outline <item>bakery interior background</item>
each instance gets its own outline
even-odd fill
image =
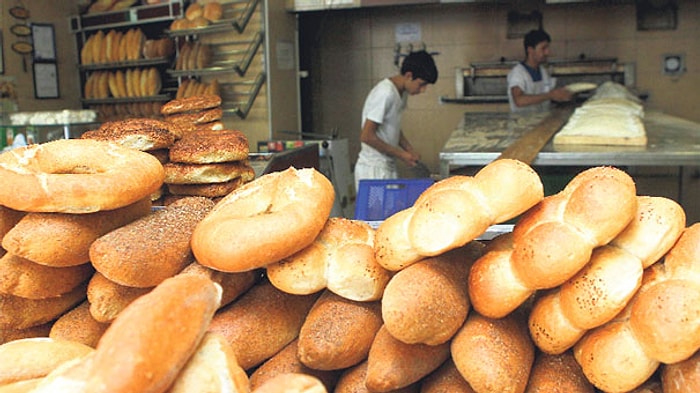
[[[389,0],[381,3],[394,5],[301,12],[294,13],[298,18],[300,37],[287,37],[299,45],[311,83],[309,89],[302,89],[304,108],[304,131],[327,133],[335,129],[340,137],[349,139],[351,161],[357,155],[360,114],[364,98],[375,82],[395,72],[397,26],[412,26],[429,51],[438,53],[436,60],[440,73],[439,81],[424,94],[412,98],[404,118],[404,129],[410,139],[420,146],[426,162],[431,168],[437,168],[439,150],[466,111],[507,111],[507,104],[442,104],[439,98],[453,96],[455,91],[454,70],[477,61],[521,58],[523,51],[521,38],[507,38],[509,12],[530,13],[534,11],[541,13],[543,27],[552,35],[552,58],[615,57],[620,63],[635,63],[636,88],[647,93],[646,108],[698,122],[700,114],[696,107],[700,100],[700,3],[694,0],[671,0],[677,10],[675,28],[643,30],[637,28],[636,0],[622,0],[595,2],[562,0],[519,1],[476,1],[422,4],[410,4],[413,0]],[[9,49],[13,39],[9,29],[16,21],[7,13],[16,1],[4,0],[0,3],[4,78],[12,77],[18,87],[17,103],[20,110],[42,110],[77,109],[81,107],[79,75],[75,71],[78,58],[74,34],[70,31],[68,21],[87,2],[83,0],[60,2],[49,0],[20,1],[31,11],[31,22],[54,24],[60,93],[59,99],[34,99],[31,64],[27,72],[27,58]],[[684,73],[664,76],[662,61],[666,54],[681,54],[685,63]],[[267,12],[286,12],[287,3],[280,0],[267,0],[264,5]],[[251,138],[251,149],[257,149],[256,138]],[[270,130],[268,137],[277,137],[278,130]],[[236,120],[243,130],[246,125]]]

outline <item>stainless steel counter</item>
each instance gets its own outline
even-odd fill
[[[577,145],[553,145],[550,139],[531,164],[534,166],[588,166],[605,165],[628,166],[700,166],[700,124],[658,112],[647,111],[644,120],[648,141],[647,146]],[[521,115],[499,112],[480,112],[476,113],[466,113],[458,126],[453,132],[439,154],[440,164],[440,174],[442,178],[449,176],[453,168],[464,166],[482,166],[496,159],[506,147],[545,118],[548,114]]]

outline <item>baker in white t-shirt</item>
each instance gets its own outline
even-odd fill
[[[512,112],[535,112],[549,110],[551,101],[565,102],[572,99],[572,93],[564,87],[556,88],[556,81],[548,73],[544,65],[548,60],[551,37],[543,30],[533,30],[525,35],[524,44],[526,58],[511,69],[507,77],[508,93],[510,108]]]
[[[398,177],[398,173],[395,160],[400,159],[410,167],[416,166],[421,157],[406,138],[401,129],[401,115],[406,106],[408,96],[420,94],[426,91],[428,84],[434,84],[439,76],[433,57],[427,52],[422,50],[409,53],[402,62],[400,73],[391,77],[383,79],[373,87],[366,99],[363,107],[360,139],[361,147],[354,170],[356,191],[359,189],[359,180],[364,179],[394,179]]]

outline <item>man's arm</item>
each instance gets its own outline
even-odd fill
[[[527,94],[518,86],[511,87],[511,92],[514,102],[517,107],[520,107],[538,104],[549,100],[562,102],[571,100],[573,95],[570,91],[563,87],[554,89],[546,93],[538,94]]]
[[[360,137],[360,141],[372,147],[382,153],[386,155],[400,159],[410,166],[415,165],[418,158],[415,154],[403,148],[408,141],[403,137],[403,133],[401,134],[400,145],[402,147],[396,147],[386,143],[378,137],[376,132],[378,128],[379,124],[369,120],[365,120]],[[410,144],[408,145],[412,151]]]

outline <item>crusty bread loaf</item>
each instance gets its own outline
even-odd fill
[[[28,213],[2,240],[2,247],[16,255],[40,264],[56,267],[63,267],[80,265],[90,261],[88,252],[91,244],[98,238],[115,229],[133,221],[150,213],[151,209],[151,201],[145,198],[137,202],[118,209],[85,214],[53,213]]]
[[[465,283],[472,263],[481,255],[483,244],[473,241],[464,246],[434,257],[424,259],[396,273],[388,283],[381,301],[382,317],[386,329],[396,339],[408,344],[418,344],[437,345],[449,341],[464,323],[470,308],[470,304]]]
[[[177,275],[162,282],[152,291],[136,300],[127,307],[110,326],[99,341],[92,360],[91,374],[86,384],[86,391],[95,392],[162,392],[170,386],[196,349],[206,332],[210,321],[219,305],[221,297],[221,288],[207,278],[199,275]]]
[[[74,359],[82,357],[92,352],[93,348],[83,344],[71,341],[43,337],[39,338],[29,338],[16,340],[0,345],[0,381],[0,385],[18,381],[31,379],[45,376],[61,364]]]
[[[110,280],[97,271],[90,280],[87,287],[87,299],[89,303],[89,311],[92,317],[97,321],[101,323],[110,323],[117,317],[119,313],[135,300],[145,294],[151,291],[153,287],[140,288],[121,285]]]
[[[593,249],[609,242],[623,230],[634,217],[637,210],[636,188],[633,179],[623,171],[612,167],[594,167],[579,173],[558,193],[547,197],[534,207],[528,210],[515,225],[512,234],[512,251],[500,251],[495,254],[487,253],[473,264],[469,279],[469,295],[475,310],[486,317],[499,318],[511,312],[538,289],[554,288],[562,284],[575,275],[590,259]],[[500,243],[499,251],[508,246],[508,242]]]
[[[211,22],[215,22],[221,19],[223,12],[223,8],[220,2],[216,1],[211,1],[203,5],[202,16]]]
[[[201,197],[189,197],[180,200],[166,207],[119,228],[95,240],[89,249],[90,258],[96,270],[112,281],[125,286],[146,288],[155,286],[165,279],[178,273],[193,260],[190,244],[190,239],[195,226],[210,212],[214,205],[211,200]]]
[[[238,363],[231,347],[221,335],[207,331],[195,352],[190,358],[178,375],[173,384],[168,388],[167,393],[242,393],[250,391],[250,383],[247,375]]]
[[[310,368],[302,363],[297,355],[298,351],[298,340],[294,340],[280,351],[254,370],[250,376],[250,386],[253,391],[267,381],[281,374],[290,373],[296,373],[307,374],[316,377],[321,381],[328,391],[332,391],[340,375],[341,371],[337,370],[318,370]]]
[[[52,267],[38,264],[8,252],[0,260],[0,293],[12,295],[29,299],[39,299],[54,298],[70,292],[91,277],[94,271],[90,263],[67,267]]]
[[[4,206],[0,205],[0,242],[5,236],[27,213],[8,208]]]
[[[406,344],[393,338],[383,326],[377,333],[370,349],[367,360],[367,372],[365,380],[366,387],[371,391],[386,392],[406,387],[417,382],[438,368],[450,355],[450,343],[445,343],[433,346],[422,344]]]
[[[527,384],[529,376],[534,360],[535,348],[528,334],[525,321],[518,311],[500,319],[489,319],[473,311],[463,326],[451,341],[451,353],[453,361],[461,374],[474,390],[478,392],[523,392]]]
[[[197,2],[192,2],[187,8],[185,12],[185,17],[190,21],[195,19],[196,18],[201,16],[203,12],[203,8],[201,4]]]
[[[641,286],[626,308],[613,320],[588,332],[574,347],[574,354],[588,379],[599,389],[609,391],[629,391],[639,386],[656,371],[660,363],[673,364],[689,358],[700,348],[700,285],[697,262],[700,258],[700,222],[686,228],[671,250],[666,254],[664,260],[656,263],[645,270]]]
[[[235,302],[219,311],[212,321],[209,330],[223,335],[232,346],[240,364],[246,371],[264,362],[282,349],[292,341],[297,338],[301,327],[308,312],[318,296],[314,295],[291,295],[278,290],[267,281],[263,281],[250,289]]]
[[[320,380],[310,375],[298,373],[287,373],[283,374],[280,374],[266,381],[252,392],[254,393],[326,393],[328,392]]]
[[[561,353],[572,347],[583,335],[585,331],[601,325],[615,317],[625,306],[635,293],[641,284],[643,269],[657,261],[674,245],[684,228],[686,219],[683,209],[678,203],[668,198],[639,196],[637,206],[637,211],[633,220],[619,235],[608,244],[595,249],[587,265],[573,277],[559,288],[546,294],[537,300],[529,318],[531,336],[536,344],[542,351],[553,354]]]
[[[379,300],[390,277],[390,273],[376,262],[373,251],[374,237],[374,229],[366,222],[338,217],[331,217],[326,222],[323,228],[311,245],[300,251],[279,261],[265,267],[271,283],[281,290],[294,294],[308,294],[317,292],[327,287],[331,291],[350,300],[363,301],[372,301]]]
[[[26,338],[43,337],[48,337],[54,321],[50,321],[40,325],[32,326],[28,328],[19,329],[9,328],[0,327],[0,345],[14,340]]]
[[[662,366],[661,375],[661,380],[664,393],[687,393],[700,392],[700,351],[689,358],[680,362],[672,364],[666,364]]]
[[[595,393],[595,388],[586,378],[570,350],[557,355],[553,355],[540,352],[537,355],[531,371],[528,383],[525,393]]]
[[[298,342],[298,356],[301,362],[312,369],[323,370],[335,370],[347,368],[355,365],[366,359],[375,336],[382,325],[381,310],[381,303],[377,301],[373,302],[359,302],[346,299],[329,291],[324,291],[309,312],[300,330]]]
[[[81,302],[85,299],[86,283],[80,285],[70,292],[54,298],[38,299],[28,299],[12,295],[0,294],[0,329],[23,329],[44,324],[55,319]]]
[[[84,344],[94,348],[108,327],[110,323],[103,323],[94,319],[90,312],[88,302],[85,301],[58,318],[51,326],[48,336],[54,339],[67,340]]]
[[[206,267],[196,262],[194,262],[186,267],[180,274],[202,274],[221,286],[222,290],[222,294],[221,307],[228,305],[237,299],[259,281],[262,275],[256,270],[238,273],[229,273],[217,271]]]
[[[378,263],[390,270],[399,270],[427,256],[438,255],[454,248],[462,246],[485,232],[489,226],[516,217],[531,207],[543,198],[543,187],[540,178],[532,168],[518,160],[502,159],[492,162],[483,168],[474,176],[453,176],[435,183],[420,195],[413,206],[389,217],[378,227],[375,242],[375,251]]]
[[[460,373],[451,358],[443,363],[437,370],[422,380],[421,385],[421,393],[476,393]],[[555,392],[558,393],[565,393],[563,392]]]
[[[341,375],[335,388],[333,393],[373,393],[376,391],[370,391],[365,385],[368,363],[365,361],[357,365],[348,369]],[[421,390],[420,382],[418,382],[405,387],[388,391],[391,393],[417,393]]]

